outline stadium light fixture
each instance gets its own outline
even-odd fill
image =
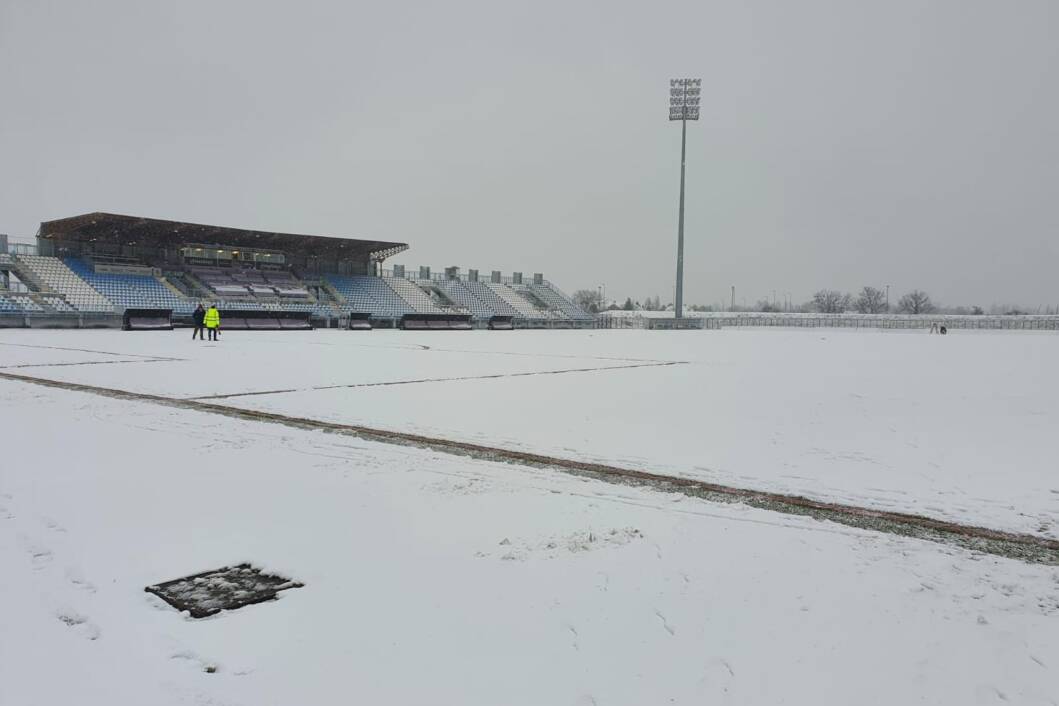
[[[670,79],[670,121],[679,120],[682,126],[681,151],[681,168],[679,206],[677,268],[675,292],[675,318],[682,318],[683,298],[684,204],[686,148],[686,124],[688,120],[699,120],[701,89],[701,79],[697,78]]]

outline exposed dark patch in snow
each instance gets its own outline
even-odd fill
[[[275,599],[280,591],[305,585],[281,576],[263,573],[249,564],[242,564],[210,571],[145,587],[145,591],[158,596],[178,610],[188,611],[192,618],[204,618],[218,613],[222,610],[230,610]]]

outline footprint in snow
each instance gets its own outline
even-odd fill
[[[70,584],[79,589],[92,593],[96,592],[96,587],[92,582],[88,581],[80,570],[75,567],[67,567],[64,572],[67,580]]]
[[[703,669],[702,675],[699,680],[699,683],[712,689],[724,693],[728,693],[735,676],[734,670],[728,660],[724,658],[717,657],[709,659]]]
[[[24,549],[29,556],[34,569],[41,569],[52,561],[52,553],[50,549],[25,535],[19,535],[20,542],[22,543]]]
[[[56,613],[56,618],[61,622],[73,630],[82,637],[91,641],[98,640],[101,636],[101,631],[98,626],[91,622],[85,617],[73,611],[65,610]]]
[[[58,533],[66,533],[67,530],[62,526],[50,518],[41,516],[41,519],[45,527],[51,531]]]
[[[184,660],[196,665],[203,671],[207,673],[216,673],[220,668],[218,664],[204,659],[196,653],[189,650],[175,653],[170,655],[170,659],[177,660]],[[253,671],[253,670],[239,672],[240,677]]]
[[[977,703],[987,703],[991,701],[1009,702],[1009,696],[998,688],[992,685],[984,685],[978,685],[975,689]]]
[[[666,618],[660,611],[656,610],[655,615],[661,620],[663,628],[672,636],[675,636],[675,630],[668,622]]]
[[[575,627],[569,624],[564,624],[564,626],[568,632],[572,635],[572,639],[571,646],[575,651],[579,651],[578,633]]]

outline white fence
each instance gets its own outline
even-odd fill
[[[615,316],[601,315],[596,318],[596,328],[607,329],[639,329],[662,330],[680,330],[712,328],[720,328],[721,325],[718,320],[696,316],[676,319],[671,315],[667,317],[649,316]]]
[[[1059,330],[1059,315],[969,315],[833,314],[801,313],[760,313],[756,312],[732,313],[693,313],[692,316],[704,319],[701,328],[712,329],[730,327],[762,327],[902,329],[930,329],[932,324],[954,329]],[[659,328],[652,325],[655,319],[665,317],[672,319],[672,312],[606,312],[597,318],[597,327],[630,329]]]
[[[1059,330],[1059,315],[961,315],[835,314],[765,313],[708,313],[705,318],[718,322],[720,327],[753,326],[900,329],[929,329],[933,323],[952,329],[1004,329],[1027,330]]]

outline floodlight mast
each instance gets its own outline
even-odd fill
[[[682,124],[680,193],[679,200],[677,268],[675,294],[675,318],[682,318],[683,308],[683,271],[685,179],[686,147],[686,121],[691,120],[698,120],[701,89],[701,79],[682,78],[670,80],[670,121],[680,120]]]

